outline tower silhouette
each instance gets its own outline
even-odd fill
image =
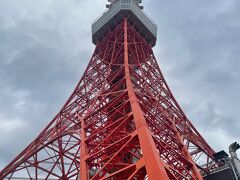
[[[68,100],[60,111],[34,141],[7,166],[0,173],[0,179],[76,179],[85,180],[89,179],[96,180],[100,179],[113,180],[117,179],[126,180],[144,179],[157,180],[202,180],[202,175],[209,172],[217,166],[213,157],[214,152],[202,137],[186,116],[172,94],[160,70],[152,49],[156,42],[157,34],[157,27],[143,11],[140,0],[109,0],[108,9],[104,14],[93,23],[92,28],[93,42],[96,46],[92,57],[82,77]]]

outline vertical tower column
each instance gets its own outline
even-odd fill
[[[134,118],[138,135],[139,140],[142,151],[146,169],[148,176],[149,179],[167,180],[169,179],[167,174],[165,168],[167,168],[164,163],[160,158],[153,140],[144,117],[136,96],[134,92],[133,85],[131,79],[129,67],[128,52],[128,25],[127,18],[124,18],[124,64],[125,70],[126,86],[128,93]]]
[[[86,137],[85,128],[85,123],[83,118],[79,120],[81,120],[81,139],[80,148],[81,146],[80,153],[80,180],[87,180],[88,178],[88,172],[86,160],[87,151],[87,147],[85,141]]]

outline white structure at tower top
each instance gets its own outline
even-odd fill
[[[124,17],[128,18],[129,23],[131,23],[135,28],[147,41],[149,43],[153,46],[155,46],[157,35],[157,27],[147,15],[143,11],[143,6],[141,6],[142,0],[108,0],[109,4],[106,6],[107,10],[98,18],[93,22],[92,27],[92,39],[94,44],[96,44],[103,39],[103,38],[106,34],[108,32],[113,29],[116,25],[117,24],[121,22]]]

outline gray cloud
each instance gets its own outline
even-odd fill
[[[65,102],[82,74],[95,47],[91,43],[91,23],[104,9],[105,1],[94,0],[90,2],[86,0],[46,0],[38,1],[24,0],[20,2],[12,0],[2,0],[0,4],[0,122],[0,170],[4,166],[38,135]],[[170,2],[162,0],[154,1],[144,0],[145,9],[159,27],[159,32],[157,45],[154,49],[160,67],[175,96],[189,117],[213,148],[217,151],[226,148],[232,141],[239,140],[239,113],[240,69],[240,28],[239,13],[240,2],[236,0],[211,0],[197,0],[189,1],[183,0]]]
[[[189,117],[207,140],[216,150],[227,149],[228,144],[232,141],[239,140],[239,129],[240,127],[238,118],[240,114],[238,110],[239,106],[239,90],[240,64],[239,60],[240,50],[239,52],[240,43],[239,39],[240,35],[240,22],[238,18],[240,14],[238,10],[240,6],[240,2],[235,0],[227,1],[199,1],[194,1],[162,2],[157,6],[152,7],[153,19],[158,19],[159,29],[159,37],[157,53],[160,65],[168,82],[172,88],[173,92]]]

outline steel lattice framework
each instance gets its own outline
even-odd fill
[[[50,123],[32,143],[5,168],[0,173],[0,179],[66,179],[96,180],[100,179],[113,180],[117,179],[126,180],[144,179],[157,180],[185,180],[189,179],[196,180],[202,180],[202,173],[207,173],[217,166],[213,159],[214,152],[190,122],[174,98],[159,68],[151,46],[141,34],[137,32],[134,25],[128,21],[128,17],[123,17],[121,22],[117,24],[113,30],[109,31],[97,45],[87,68],[71,96],[60,111]]]

